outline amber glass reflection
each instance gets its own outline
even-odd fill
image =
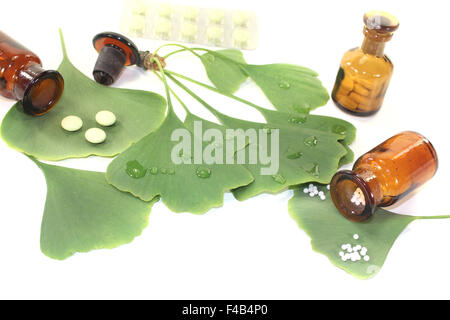
[[[377,207],[383,207],[391,205],[433,177],[437,170],[438,162],[436,151],[430,142],[420,134],[408,131],[399,134],[387,140],[372,150],[360,157],[355,163],[352,171],[345,170],[336,173],[331,182],[331,194],[334,204],[343,215],[354,221],[362,221],[368,219],[374,212]]]

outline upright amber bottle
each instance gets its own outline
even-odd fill
[[[359,222],[368,219],[374,212],[377,207],[383,207],[391,205],[432,178],[437,170],[438,162],[436,151],[430,142],[420,134],[407,131],[394,136],[359,158],[355,163],[352,171],[346,170],[337,172],[332,179],[330,189],[333,202],[339,211],[350,220]]]
[[[393,65],[389,58],[384,54],[385,43],[391,39],[394,31],[398,29],[399,23],[397,19],[390,14],[380,11],[372,11],[364,14],[364,20],[365,26],[363,31],[365,38],[361,48],[356,48],[349,51],[343,56],[332,94],[332,98],[336,105],[342,109],[353,114],[363,116],[368,116],[374,114],[381,108],[393,71]]]
[[[0,31],[0,94],[8,98],[22,101],[23,108],[26,113],[36,116],[42,115],[50,111],[58,101],[64,89],[64,82],[62,76],[56,71],[43,69],[41,61],[36,55],[11,38],[7,35]]]

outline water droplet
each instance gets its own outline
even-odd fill
[[[283,184],[287,183],[286,182],[286,178],[283,176],[279,174],[275,174],[277,175],[272,175],[273,180],[278,183]]]
[[[209,178],[211,175],[211,170],[209,168],[203,167],[198,167],[196,171],[196,175],[200,178]]]
[[[286,157],[289,159],[293,160],[295,159],[299,159],[303,154],[302,152],[298,151],[290,151],[288,150]]]
[[[319,166],[316,162],[312,167],[311,169],[305,171],[315,177],[319,177],[320,173],[319,168]]]
[[[264,127],[263,129],[265,133],[269,135],[272,134],[272,130],[274,130],[274,128],[268,127]]]
[[[332,129],[332,132],[337,134],[344,135],[346,134],[346,129],[347,131],[346,127],[345,127],[341,125],[334,125]]]
[[[150,169],[150,173],[153,175],[154,175],[158,174],[158,170],[159,171],[157,167],[153,167]]]
[[[304,142],[305,144],[306,145],[312,147],[317,145],[318,141],[317,137],[313,136],[312,136],[305,138]]]
[[[211,63],[215,62],[215,56],[209,53],[208,52],[205,56],[207,60]]]
[[[297,112],[305,114],[306,113],[307,115],[310,111],[310,105],[306,104],[294,104],[292,105],[292,109]]]
[[[168,174],[170,175],[174,175],[175,173],[175,171],[172,167],[170,170],[169,168]]]
[[[279,83],[279,87],[283,89],[289,89],[291,87],[290,83],[284,80],[283,80]]]
[[[136,160],[132,161],[127,162],[126,167],[126,173],[131,177],[135,179],[139,179],[144,177],[146,174],[147,170]]]
[[[306,122],[307,118],[307,116],[305,115],[300,115],[296,116],[291,116],[288,120],[289,123],[298,124],[302,124]]]
[[[161,168],[161,170],[160,170],[162,174],[167,174],[167,169],[165,168]]]

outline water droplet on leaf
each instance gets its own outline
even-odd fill
[[[278,183],[283,184],[287,183],[286,182],[286,178],[283,176],[279,174],[275,174],[277,175],[272,175],[273,180]]]
[[[153,175],[154,175],[158,174],[158,170],[159,171],[157,167],[153,167],[150,169],[150,173]]]
[[[198,169],[197,167],[196,175],[200,178],[209,178],[211,175],[211,170],[209,168],[203,167],[199,167]]]
[[[274,128],[268,127],[264,127],[263,129],[265,133],[269,135],[272,134],[272,130],[274,130]]]
[[[293,116],[288,119],[289,124],[290,123],[297,124],[302,124],[306,122],[307,118],[307,116],[305,115],[300,115],[298,116]]]
[[[310,105],[307,104],[303,105],[297,104],[293,104],[292,107],[293,110],[300,113],[308,114],[310,111]]]
[[[147,170],[136,160],[132,161],[127,162],[126,167],[126,173],[131,177],[135,179],[139,179],[144,177],[146,174]]]
[[[279,83],[279,87],[283,89],[289,89],[291,87],[290,83],[284,80],[283,80]]]
[[[168,172],[169,175],[174,175],[175,174],[175,170],[173,169],[169,169]]]
[[[334,127],[333,125],[332,132],[337,134],[344,135],[346,134],[346,127],[339,125],[335,125]]]
[[[295,159],[299,159],[303,154],[302,152],[298,151],[290,151],[288,150],[286,157],[289,159],[293,160]]]
[[[165,168],[161,168],[161,173],[163,174],[167,174],[167,169]]]
[[[320,173],[319,168],[319,166],[316,162],[312,167],[311,169],[305,171],[315,177],[319,177]]]
[[[312,147],[317,145],[318,141],[317,137],[313,136],[312,136],[305,138],[304,142],[305,144],[306,145]]]
[[[211,63],[215,62],[215,56],[209,53],[208,53],[204,55],[207,60]]]

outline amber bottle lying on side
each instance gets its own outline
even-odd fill
[[[22,101],[23,108],[24,112],[34,116],[40,116],[47,113],[55,106],[62,94],[64,87],[64,82],[60,73],[56,71],[43,69],[41,61],[38,56],[21,45],[4,33],[0,31],[0,94],[8,98]]]
[[[408,131],[395,135],[359,158],[355,163],[352,171],[346,170],[337,172],[331,181],[330,190],[333,202],[342,215],[353,221],[360,222],[366,220],[372,216],[376,208],[390,206],[409,193],[423,184],[434,176],[438,167],[438,159],[435,149],[427,139],[418,133]]]
[[[396,18],[387,13],[378,11],[372,11],[364,14],[364,20],[365,26],[363,31],[365,38],[361,48],[356,48],[349,51],[343,56],[332,94],[332,98],[336,105],[343,110],[356,115],[367,116],[374,114],[381,108],[393,71],[393,65],[389,58],[384,54],[385,43],[391,39],[394,31],[398,29],[399,23]]]

